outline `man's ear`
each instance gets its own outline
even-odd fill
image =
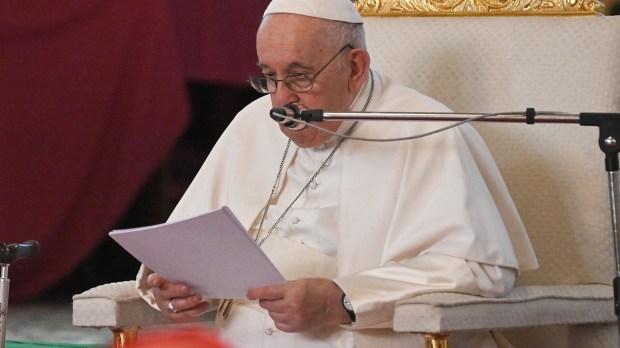
[[[349,80],[349,90],[352,92],[357,93],[364,83],[369,70],[370,62],[370,57],[367,51],[363,49],[357,48],[350,51],[350,62],[351,64]]]

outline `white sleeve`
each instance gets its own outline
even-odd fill
[[[149,268],[142,264],[136,278],[136,289],[139,295],[152,307],[158,310],[160,310],[156,303],[151,289],[147,284],[147,279],[149,274],[154,273]]]
[[[352,328],[392,328],[392,320],[396,302],[413,296],[435,292],[452,292],[493,297],[497,297],[505,295],[511,291],[516,275],[516,270],[511,268],[474,262],[439,253],[426,253],[409,259],[397,262],[393,261],[379,267],[333,279],[349,297],[356,313],[356,321]]]
[[[509,268],[493,265],[479,263],[471,261],[467,261],[467,263],[477,281],[481,296],[488,297],[502,297],[507,295],[512,290],[516,276],[516,270]]]

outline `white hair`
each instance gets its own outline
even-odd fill
[[[325,20],[325,25],[326,31],[330,34],[325,37],[325,44],[334,48],[334,49],[338,49],[348,44],[349,44],[355,48],[359,48],[366,49],[365,34],[363,24],[359,24],[337,21]]]
[[[348,44],[349,44],[355,48],[359,48],[366,49],[365,33],[363,24],[359,23],[350,23],[346,22],[329,20],[318,18],[316,18],[324,22],[325,33],[328,33],[323,40],[324,46],[331,47],[336,50],[337,50]],[[259,32],[271,16],[272,15],[263,16],[259,29]]]

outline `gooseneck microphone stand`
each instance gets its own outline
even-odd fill
[[[537,113],[533,108],[529,108],[523,113],[510,112],[506,113],[483,114],[461,113],[428,113],[374,112],[325,112],[321,110],[307,110],[301,111],[298,118],[306,122],[355,120],[380,121],[468,121],[523,123],[531,124],[538,123],[577,123],[583,126],[599,126],[599,137],[598,141],[600,149],[605,153],[605,168],[608,174],[612,232],[615,258],[616,275],[613,280],[614,298],[614,311],[620,323],[620,259],[618,241],[619,198],[620,194],[618,176],[619,166],[618,153],[620,149],[620,113],[584,113],[576,114],[543,112]],[[618,330],[620,336],[620,324]]]
[[[6,321],[8,312],[9,294],[9,289],[10,281],[8,277],[8,271],[10,264],[20,259],[34,256],[38,254],[39,250],[39,246],[38,242],[32,240],[17,244],[8,244],[0,243],[0,348],[5,348],[6,326]]]

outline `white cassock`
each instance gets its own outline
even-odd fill
[[[415,140],[382,143],[345,140],[328,165],[296,202],[261,247],[284,276],[290,280],[308,277],[321,277],[333,279],[351,299],[357,318],[355,324],[294,334],[277,331],[269,315],[254,302],[236,301],[227,320],[217,317],[216,326],[239,347],[326,347],[423,346],[423,340],[416,335],[391,332],[395,302],[422,293],[449,291],[488,296],[503,296],[511,290],[515,276],[520,271],[537,268],[537,262],[523,226],[502,179],[488,150],[476,131],[470,125],[463,125],[443,132]],[[288,140],[268,115],[272,106],[268,95],[250,104],[239,113],[221,137],[193,182],[171,216],[170,221],[190,217],[228,205],[251,234],[255,233],[275,179]],[[297,148],[293,143],[284,162],[282,177],[263,226],[263,233],[271,227],[298,194],[338,142],[334,139],[316,148]],[[360,111],[369,97],[368,111],[449,112],[442,104],[373,72],[354,102],[351,109]],[[448,124],[439,122],[367,122],[358,123],[352,135],[370,138],[395,138],[428,132]],[[465,334],[454,342],[477,347],[496,347],[492,333]],[[146,276],[150,271],[143,267],[138,275],[138,290],[151,305],[156,305],[146,283]],[[345,122],[338,132],[344,133],[351,124]]]

